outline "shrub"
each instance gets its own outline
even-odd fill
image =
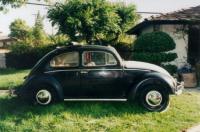
[[[18,54],[30,53],[32,50],[33,49],[31,45],[23,44],[12,44],[9,48],[13,54],[19,55]]]
[[[170,62],[177,58],[177,54],[175,53],[146,53],[142,52],[140,53],[134,53],[133,56],[134,60],[147,62],[159,65],[161,65],[161,62]]]
[[[176,53],[168,52],[169,51],[173,50],[175,47],[175,43],[171,37],[167,34],[163,32],[151,32],[153,33],[149,33],[142,35],[135,41],[133,49],[134,49],[134,54],[133,52],[132,57],[134,60],[143,61],[159,65],[161,66],[161,64],[166,62],[170,62],[176,59],[177,58],[177,54]],[[166,53],[167,51],[168,53]]]
[[[177,66],[169,64],[167,65],[162,65],[162,67],[168,71],[168,72],[172,74],[176,73],[178,68],[177,67]]]
[[[131,44],[123,43],[124,42],[120,42],[116,44],[112,44],[112,45],[119,53],[123,59],[129,59],[131,55],[132,51],[132,49]]]
[[[162,32],[153,32],[151,33],[147,33],[143,35],[142,35],[139,37],[138,38],[135,42],[134,49],[137,52],[151,52],[156,53],[169,51],[175,49],[175,43],[173,39],[166,33]]]

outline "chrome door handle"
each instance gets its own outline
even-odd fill
[[[79,72],[82,74],[87,74],[89,72],[84,70]]]

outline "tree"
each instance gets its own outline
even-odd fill
[[[66,44],[68,41],[68,36],[67,36],[63,34],[58,34],[54,35],[50,35],[49,37],[52,43],[55,44],[59,44],[57,45],[61,44],[59,45]]]
[[[59,29],[59,31],[63,33],[68,35],[72,41],[83,40],[84,40],[89,44],[93,44],[94,42],[98,42],[101,44],[102,41],[111,41],[116,39],[121,33],[125,31],[124,25],[129,25],[127,24],[131,21],[135,21],[137,17],[135,13],[135,7],[133,8],[127,9],[127,12],[131,12],[131,15],[125,15],[122,13],[126,9],[126,5],[121,7],[119,5],[112,3],[112,4],[108,2],[105,0],[68,0],[67,2],[63,4],[59,3],[49,9],[48,13],[48,17],[52,23],[52,25],[58,25]]]
[[[10,36],[17,39],[18,41],[22,40],[23,41],[27,41],[27,40],[31,35],[31,29],[26,23],[26,21],[20,19],[16,19],[15,21],[11,23],[9,27],[10,29],[10,33],[9,37]]]
[[[46,43],[47,37],[47,36],[44,30],[44,26],[43,23],[44,17],[41,16],[39,11],[36,16],[35,23],[35,24],[33,28],[32,34],[34,38],[34,40],[33,45],[37,46],[38,45]]]
[[[117,34],[115,39],[118,41],[121,41],[121,38],[123,42],[123,39],[128,37],[125,32],[136,24],[141,17],[141,16],[136,14],[136,6],[132,4],[128,5],[126,5],[123,3],[118,3],[116,5],[115,4],[116,12],[119,16],[121,20],[119,24],[120,28],[121,28],[122,32]]]
[[[15,38],[19,41],[16,43],[26,44],[30,45],[34,47],[39,46],[46,44],[50,44],[52,41],[51,40],[45,32],[44,30],[43,21],[44,17],[41,16],[39,12],[38,12],[37,16],[36,14],[35,25],[33,27],[29,27],[24,20],[18,19],[11,23],[10,28],[10,32],[11,30],[10,36]]]

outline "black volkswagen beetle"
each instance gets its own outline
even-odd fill
[[[27,76],[23,85],[17,92],[18,95],[27,99],[32,102],[42,105],[48,105],[54,102],[71,100],[70,101],[78,100],[77,101],[83,100],[90,101],[88,100],[97,101],[132,101],[136,100],[145,108],[150,111],[164,111],[169,105],[169,94],[178,94],[182,92],[183,85],[177,82],[167,71],[160,67],[152,64],[134,61],[124,61],[113,47],[109,46],[100,46],[94,45],[90,46],[72,45],[69,46],[58,48],[45,55],[33,68],[29,75]]]

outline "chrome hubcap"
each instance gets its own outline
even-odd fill
[[[146,96],[146,100],[147,104],[153,107],[158,106],[161,104],[162,100],[162,96],[160,92],[153,90],[149,92],[148,92]]]
[[[51,93],[47,90],[39,90],[36,95],[36,99],[37,103],[38,103],[42,105],[46,105],[50,103],[52,99]]]

